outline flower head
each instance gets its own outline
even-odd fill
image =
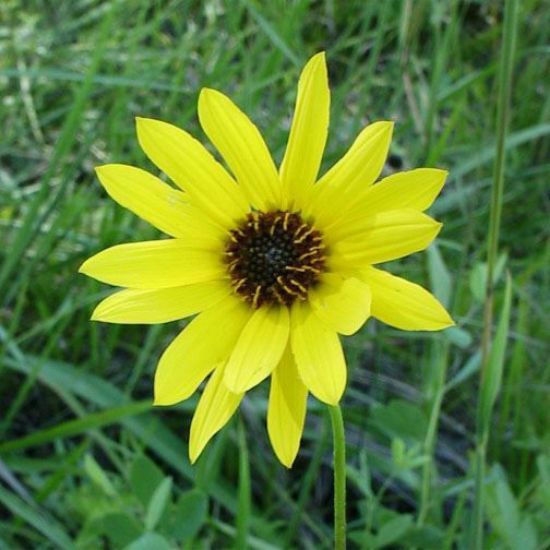
[[[91,319],[116,323],[161,323],[196,315],[162,354],[155,375],[155,404],[168,405],[187,399],[210,374],[192,421],[189,451],[194,462],[212,436],[229,420],[247,391],[271,376],[267,424],[270,439],[278,459],[289,468],[297,453],[304,423],[308,392],[327,404],[338,404],[346,384],[346,364],[338,334],[354,334],[371,315],[402,330],[439,330],[454,324],[442,305],[424,288],[372,266],[425,249],[438,233],[441,225],[422,212],[430,206],[444,183],[446,171],[428,168],[393,174],[376,183],[385,162],[394,124],[380,121],[366,126],[344,156],[318,180],[318,173],[327,136],[330,98],[324,53],[313,56],[302,71],[288,144],[279,171],[256,125],[228,98],[216,90],[202,89],[198,107],[201,126],[228,166],[229,172],[197,141],[184,131],[159,120],[137,118],[138,141],[150,160],[178,186],[178,190],[138,167],[112,164],[96,168],[99,179],[112,198],[171,237],[162,240],[124,244],[108,248],[84,262],[80,271],[100,281],[125,288],[100,302]]]

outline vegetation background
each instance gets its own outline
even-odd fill
[[[248,395],[239,415],[211,444],[195,468],[188,465],[186,440],[195,398],[169,409],[151,409],[152,377],[159,354],[178,329],[177,323],[154,327],[103,325],[88,321],[94,305],[112,290],[76,274],[80,263],[95,252],[115,243],[153,238],[155,231],[105,197],[93,173],[94,165],[117,161],[152,168],[135,141],[134,116],[141,115],[172,121],[204,139],[196,118],[196,101],[202,85],[228,92],[261,128],[279,162],[285,144],[300,69],[310,54],[326,49],[332,90],[331,128],[324,169],[337,159],[368,120],[395,119],[395,137],[385,171],[428,165],[450,169],[448,184],[431,213],[446,224],[435,247],[389,269],[430,287],[450,309],[459,326],[440,334],[402,333],[371,320],[359,334],[345,340],[351,379],[343,402],[348,444],[348,512],[350,545],[354,548],[472,548],[471,527],[475,508],[474,457],[483,309],[485,297],[488,224],[497,139],[496,110],[504,3],[496,0],[287,1],[1,0],[0,21],[0,548],[126,548],[137,549],[246,547],[257,549],[330,547],[332,534],[332,487],[330,431],[325,409],[312,400],[300,455],[291,471],[281,467],[270,450],[265,426],[267,384]],[[548,243],[550,161],[549,4],[541,0],[522,0],[518,14],[499,256],[494,272],[497,359],[494,392],[501,390],[490,418],[484,489],[485,548],[550,549],[549,310],[550,253]],[[511,314],[504,294],[506,271],[511,275]]]

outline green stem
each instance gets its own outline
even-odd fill
[[[346,547],[346,470],[345,447],[345,432],[341,408],[337,405],[329,407],[332,426],[334,453],[334,514],[335,550],[344,550]]]
[[[472,538],[470,546],[473,550],[481,550],[483,546],[484,492],[484,484],[489,426],[487,418],[482,417],[481,405],[492,336],[494,271],[497,258],[504,187],[505,158],[506,152],[505,145],[508,123],[517,22],[518,0],[506,0],[503,37],[500,62],[499,89],[497,108],[497,140],[488,237],[487,270],[487,279],[483,321],[481,373],[476,432],[475,492],[472,528]]]

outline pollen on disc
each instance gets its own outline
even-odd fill
[[[291,305],[295,300],[305,300],[310,289],[318,283],[320,275],[325,269],[325,247],[321,233],[312,225],[304,221],[297,212],[275,211],[266,213],[257,212],[251,213],[234,229],[230,233],[225,252],[225,258],[234,290],[254,308],[271,304]]]

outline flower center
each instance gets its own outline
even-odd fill
[[[320,232],[303,220],[297,212],[274,211],[266,213],[256,212],[250,213],[238,227],[230,231],[229,238],[225,251],[225,256],[232,284],[236,292],[255,308],[268,304],[291,305],[296,299],[305,300],[310,288],[316,284],[325,267],[325,246]]]

